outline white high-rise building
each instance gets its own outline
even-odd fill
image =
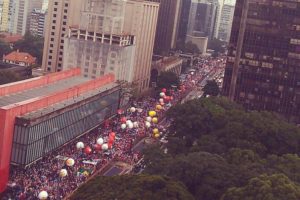
[[[30,21],[29,30],[32,35],[39,36],[43,37],[44,35],[45,22],[46,14],[46,10],[34,9],[31,14]]]
[[[221,17],[220,23],[219,27],[218,38],[219,39],[223,41],[229,42],[230,38],[232,25],[233,19],[234,14],[235,6],[233,3],[233,1],[225,1],[224,5],[223,5]]]
[[[8,31],[9,23],[9,5],[10,1],[8,0],[2,0],[0,4],[1,8],[1,9],[0,13],[1,11],[0,27],[0,31]]]

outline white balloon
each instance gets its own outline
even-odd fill
[[[132,129],[134,127],[133,123],[129,123],[128,126],[129,129]]]
[[[38,196],[39,199],[44,200],[48,198],[48,193],[45,191],[41,191]]]
[[[97,140],[97,144],[102,145],[104,142],[103,138],[98,138]]]
[[[84,143],[83,142],[79,142],[76,144],[76,148],[79,149],[83,149],[84,147]]]
[[[74,165],[75,163],[74,159],[70,158],[66,160],[66,165],[70,167]]]
[[[143,109],[139,108],[136,110],[140,113],[143,112]]]
[[[107,145],[106,143],[102,145],[102,150],[108,150],[108,143]]]
[[[133,124],[134,128],[138,128],[139,126],[138,122],[134,122]]]
[[[121,129],[125,129],[126,128],[126,124],[122,124],[121,127]]]
[[[160,103],[164,103],[164,99],[162,98],[160,98],[159,101]]]
[[[164,97],[165,95],[164,91],[163,93],[162,91],[160,94],[160,97]]]
[[[148,129],[149,128],[151,127],[151,123],[147,121],[146,120],[145,125]]]
[[[146,121],[149,122],[153,121],[152,120],[152,119],[149,115],[147,118],[146,116]]]
[[[133,122],[131,120],[127,120],[126,123],[127,126],[131,123]]]
[[[68,173],[66,169],[61,169],[59,175],[62,177],[64,177],[68,175]]]
[[[130,110],[130,112],[134,113],[136,110],[136,108],[135,107],[131,107]]]

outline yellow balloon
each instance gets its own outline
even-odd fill
[[[152,120],[153,123],[158,123],[158,118],[156,117],[155,116]]]
[[[163,109],[162,108],[162,106],[158,104],[157,106],[156,104],[156,109],[159,110]]]
[[[159,134],[159,130],[156,128],[154,129],[153,130],[154,135],[155,134]]]
[[[155,138],[159,138],[160,136],[159,132],[158,134],[155,134],[154,136]]]
[[[149,111],[149,116],[153,117],[156,116],[156,112],[154,111]]]

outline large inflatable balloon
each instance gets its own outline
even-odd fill
[[[41,191],[38,196],[39,199],[44,200],[48,198],[48,193],[45,191]]]
[[[156,138],[159,138],[160,136],[160,134],[158,133],[156,134],[154,134],[155,139]]]
[[[140,113],[143,112],[143,109],[139,108],[136,110]]]
[[[103,144],[102,146],[102,150],[108,150],[108,144]]]
[[[122,123],[126,123],[127,120],[126,117],[122,117],[121,120]]]
[[[78,149],[83,149],[84,147],[84,143],[82,142],[77,142],[76,147]]]
[[[148,116],[147,118],[146,116],[146,121],[149,122],[153,121],[152,120],[152,118]]]
[[[160,103],[163,103],[164,101],[163,97],[162,99],[161,97],[159,100]]]
[[[152,127],[151,126],[150,122],[146,121],[145,124],[146,127],[148,128]]]
[[[156,104],[156,109],[159,110],[163,109],[162,108],[162,106],[158,104],[157,106]]]
[[[68,173],[66,169],[61,169],[59,173],[60,178],[61,177],[64,177],[68,175]]]
[[[75,163],[74,159],[70,158],[66,160],[66,165],[70,167],[74,165]]]
[[[155,116],[152,120],[153,123],[158,123],[158,118],[156,117]]]
[[[127,126],[131,123],[133,122],[131,120],[127,120],[126,123]]]
[[[138,122],[134,122],[133,124],[134,128],[138,128],[139,126]]]
[[[162,88],[161,92],[166,93],[167,91],[167,89],[166,88]]]
[[[112,145],[114,145],[112,143],[108,143],[108,149],[112,149]]]
[[[153,131],[154,134],[159,134],[159,130],[156,128],[154,128]]]
[[[121,127],[121,129],[125,129],[126,128],[126,124],[122,124]]]
[[[115,132],[111,132],[109,135],[113,137],[117,136],[116,135],[116,133]]]
[[[87,146],[88,147],[85,147],[84,151],[86,154],[90,154],[92,151],[91,147]]]
[[[133,123],[129,123],[131,124],[128,124],[128,128],[131,129],[134,127]]]
[[[164,91],[163,93],[162,91],[160,94],[160,97],[164,97],[165,95]]]
[[[156,112],[154,111],[149,111],[149,113],[148,113],[150,117],[152,117],[156,116]]]
[[[136,108],[135,107],[131,107],[130,110],[130,112],[134,113],[135,111],[136,113]]]
[[[164,102],[161,102],[160,105],[163,106],[164,104]]]
[[[98,138],[97,140],[97,144],[102,145],[104,142],[103,138]]]

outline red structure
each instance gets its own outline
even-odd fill
[[[94,80],[87,79],[78,84],[62,87],[54,92],[50,92],[41,96],[37,95],[33,97],[22,99],[21,101],[10,103],[5,103],[1,102],[1,99],[10,95],[30,90],[31,91],[37,88],[49,87],[49,85],[59,82],[66,83],[72,79],[80,77],[80,69],[76,68],[70,70],[51,74],[41,77],[35,78],[0,86],[0,193],[5,190],[9,177],[9,169],[11,157],[12,145],[14,130],[15,118],[25,114],[63,101],[72,98],[76,97],[90,91],[111,83],[115,81],[114,75],[110,74]]]

